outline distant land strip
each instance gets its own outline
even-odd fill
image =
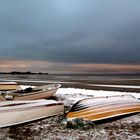
[[[20,75],[28,75],[35,74],[33,75],[37,74],[41,74],[39,75],[43,74],[48,75],[48,73],[47,72],[43,73],[45,72],[33,72],[29,71],[23,72],[15,71],[11,71],[13,72],[0,72],[0,74],[7,74]]]

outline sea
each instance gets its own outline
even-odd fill
[[[60,82],[78,82],[82,83],[99,84],[113,84],[134,85],[140,85],[140,74],[0,74],[0,81],[15,81],[26,82],[30,81],[37,82],[51,83]]]

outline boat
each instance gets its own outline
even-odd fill
[[[1,92],[1,95],[0,100],[29,100],[44,99],[48,98],[55,94],[56,92],[61,86],[60,84],[49,84],[51,85],[46,85],[35,87],[30,87],[23,89],[13,90],[11,91]]]
[[[81,118],[85,120],[96,121],[107,119],[115,117],[129,114],[136,113],[140,112],[140,100],[137,99],[131,95],[124,95],[120,96],[116,95],[118,96],[101,97],[89,98],[81,100],[74,104],[70,110],[67,115],[68,120],[76,119],[77,118]]]
[[[0,102],[0,127],[4,127],[11,126],[28,122],[33,121],[40,119],[46,118],[47,117],[54,116],[60,114],[64,112],[64,106],[62,102],[51,100],[41,99],[41,100],[23,101],[4,101]]]
[[[13,90],[15,90],[19,88],[19,85],[15,82],[0,82],[0,91]]]

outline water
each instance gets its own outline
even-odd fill
[[[0,74],[0,81],[7,80],[11,80],[15,81],[18,80],[31,81],[35,81],[58,82],[75,82],[95,84],[115,84],[136,85],[140,85],[140,74],[47,74],[49,75],[41,74],[32,74],[28,75],[24,74],[17,75],[7,74]]]

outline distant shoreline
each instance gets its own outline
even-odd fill
[[[47,71],[46,73],[40,72],[29,72],[31,71],[24,72],[18,72],[14,71],[12,72],[0,72],[0,74],[6,74],[19,75],[42,75],[43,74],[48,75]]]
[[[11,72],[0,72],[0,74],[4,74],[19,75],[39,75],[43,74],[48,75],[48,74],[50,75],[54,75],[58,76],[56,75],[61,76],[76,76],[74,75],[79,76],[83,75],[88,76],[140,76],[140,73],[117,73],[111,74],[113,73],[107,74],[102,73],[100,74],[89,74],[87,73],[83,74],[85,73],[81,74],[76,73],[78,74],[74,73],[76,74],[56,74],[55,72],[55,74],[44,72],[31,72],[29,71],[25,72],[21,72],[13,71]]]

